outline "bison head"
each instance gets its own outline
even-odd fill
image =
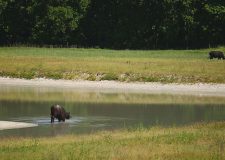
[[[66,112],[65,115],[66,119],[70,119],[71,115],[70,117],[70,112]]]

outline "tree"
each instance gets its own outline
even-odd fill
[[[5,26],[3,12],[5,9],[7,5],[7,1],[3,0],[0,0],[0,44],[5,43],[6,39],[6,32],[7,28],[5,28]]]
[[[1,22],[2,22],[1,26],[1,30],[3,30],[4,35],[5,43],[12,43],[10,44],[17,43],[26,43],[31,33],[31,31],[32,21],[31,16],[28,11],[30,4],[31,4],[29,0],[2,0],[0,4],[1,9],[0,13],[1,17]]]
[[[88,6],[89,2],[88,0],[67,0],[61,1],[63,0],[57,0],[59,1],[54,1],[42,2],[36,1],[36,2],[33,9],[34,15],[36,18],[35,26],[33,27],[33,31],[32,38],[36,43],[47,44],[63,44],[74,43],[75,41],[73,36],[71,39],[71,36],[76,31],[79,25],[80,19],[82,18],[85,11]],[[42,12],[40,13],[38,12],[41,8]]]
[[[0,0],[0,44],[13,44],[17,43],[22,44],[36,44],[75,45],[91,47],[98,46],[102,48],[125,49],[145,49],[198,48],[215,46],[220,45],[225,45],[225,0],[160,0],[66,0]]]

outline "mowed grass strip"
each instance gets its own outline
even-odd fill
[[[171,50],[149,51],[132,51],[126,50],[120,51],[100,49],[84,49],[36,48],[0,48],[0,76],[7,76],[17,78],[26,78],[28,79],[37,78],[68,79],[99,80],[135,81],[150,82],[158,82],[169,83],[173,82],[180,83],[194,83],[198,82],[209,83],[225,83],[225,61],[221,60],[211,60],[207,59],[209,50]],[[225,51],[225,48],[219,48],[217,50]]]
[[[197,124],[185,127],[172,127],[168,128],[156,127],[146,129],[141,126],[135,128],[125,129],[117,131],[108,131],[95,133],[88,135],[70,135],[54,137],[42,138],[2,138],[0,145],[0,157],[3,159],[55,159],[65,160],[72,159],[90,159],[94,160],[109,159],[127,159],[131,160],[150,159],[157,159],[170,160],[183,159],[188,160],[197,159],[225,159],[225,154],[224,150],[225,142],[225,122],[214,122],[216,123],[202,124]]]

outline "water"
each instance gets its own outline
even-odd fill
[[[150,127],[158,125],[166,127],[171,126],[179,126],[191,124],[199,122],[204,122],[221,121],[225,120],[225,97],[186,96],[182,95],[146,94],[128,93],[112,93],[93,91],[91,92],[71,89],[55,88],[26,87],[10,86],[0,86],[0,120],[14,121],[19,122],[28,122],[38,124],[38,127],[30,128],[5,130],[0,132],[0,137],[9,136],[27,136],[32,137],[53,136],[67,134],[88,134],[102,130],[112,130],[124,128],[134,128],[139,126]],[[53,124],[50,123],[50,106],[53,104],[61,104],[65,109],[71,113],[72,118],[63,123],[56,122]]]

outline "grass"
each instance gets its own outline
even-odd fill
[[[29,79],[36,78],[67,79],[77,79],[97,81],[102,80],[133,81],[172,83],[170,82],[183,83],[195,83],[199,82],[208,83],[225,83],[225,61],[219,60],[207,60],[208,52],[213,49],[193,50],[173,50],[145,51],[137,50],[139,51],[123,50],[119,51],[102,49],[90,49],[40,48],[13,47],[11,48],[0,48],[0,76],[5,76],[17,78],[24,78]],[[225,51],[224,47],[216,49],[219,50]]]
[[[105,159],[127,159],[131,160],[138,159],[153,159],[172,160],[181,159],[190,160],[195,159],[197,160],[204,159],[220,160],[225,159],[225,154],[224,150],[225,144],[225,122],[216,122],[207,124],[205,123],[182,127],[173,127],[167,128],[155,127],[147,129],[144,128],[140,125],[139,127],[114,131],[100,132],[89,135],[71,135],[54,137],[44,138],[5,138],[1,139],[0,148],[0,155],[1,159],[55,159],[65,160],[86,159],[98,160]]]

